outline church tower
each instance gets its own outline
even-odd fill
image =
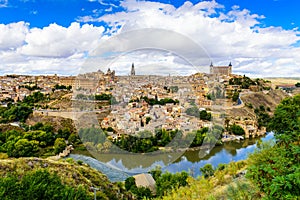
[[[132,63],[131,74],[131,76],[135,76],[135,74],[134,63]]]
[[[232,66],[231,61],[228,66],[229,66],[228,73],[229,75],[232,74]]]
[[[213,74],[214,72],[214,67],[212,62],[211,61],[210,68],[210,74]]]

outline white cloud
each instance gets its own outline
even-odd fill
[[[3,24],[0,24],[0,50],[11,50],[21,46],[22,45],[23,45],[25,37],[29,30],[28,27],[29,24],[28,24],[24,22],[20,22],[16,23],[12,23],[7,25]]]
[[[234,72],[255,76],[300,76],[299,59],[300,48],[292,46],[300,40],[298,29],[285,30],[281,27],[261,27],[261,19],[266,18],[261,14],[253,13],[246,9],[242,9],[237,5],[232,7],[229,11],[225,12],[224,6],[214,1],[204,1],[194,4],[188,1],[177,8],[172,5],[163,3],[146,1],[125,0],[120,2],[121,11],[114,13],[102,15],[101,17],[89,16],[78,17],[79,22],[103,22],[108,25],[108,29],[86,24],[81,26],[75,22],[68,27],[52,24],[43,28],[29,28],[28,24],[21,22],[4,25],[0,23],[0,57],[3,61],[0,65],[0,71],[16,71],[18,67],[22,72],[35,72],[38,67],[42,71],[67,73],[69,69],[76,70],[86,56],[105,51],[111,54],[126,51],[133,51],[134,53],[127,54],[127,58],[120,55],[102,58],[101,62],[92,56],[84,65],[92,64],[95,68],[101,66],[105,69],[109,65],[124,74],[134,60],[136,67],[143,66],[141,72],[145,73],[152,66],[167,66],[182,74],[193,69],[185,63],[184,58],[188,58],[191,63],[200,66],[208,66],[211,58],[215,65],[222,64],[227,64],[232,61]],[[134,50],[139,48],[143,49],[147,47],[166,50],[165,53],[147,53]],[[106,1],[97,1],[101,4],[108,6],[107,9],[115,8],[117,4]],[[109,38],[118,34],[122,34],[118,37]],[[97,0],[87,0],[92,2]],[[98,50],[93,52],[93,48]]]
[[[189,37],[203,47],[212,58],[215,64],[226,64],[231,60],[235,66],[235,72],[244,73],[251,72],[256,75],[263,75],[270,72],[275,76],[279,76],[286,74],[286,70],[293,70],[293,76],[300,76],[300,70],[296,67],[282,68],[278,67],[276,60],[283,56],[292,59],[296,58],[295,52],[299,51],[297,47],[292,47],[299,39],[299,33],[296,29],[292,30],[285,30],[280,27],[261,27],[260,22],[265,16],[251,13],[248,9],[241,10],[239,6],[235,6],[227,13],[224,12],[223,6],[214,1],[204,1],[194,5],[190,2],[186,2],[178,8],[168,4],[144,1],[124,0],[121,4],[125,11],[105,15],[98,18],[92,18],[92,20],[105,22],[111,26],[111,30],[115,31],[118,30],[118,33],[145,28],[161,28],[174,31]],[[156,43],[158,41],[165,41],[164,36],[153,38],[150,37],[148,42]],[[132,38],[127,41],[128,45],[139,45],[140,41],[136,38]],[[245,62],[238,62],[241,58],[249,60],[245,66],[241,66]],[[184,48],[186,45],[178,45],[178,48]],[[194,57],[198,56],[196,50]],[[86,15],[86,21],[90,18]],[[152,35],[150,29],[148,35]],[[278,69],[272,72],[272,68]],[[180,44],[179,41],[173,41],[176,43]]]
[[[41,29],[39,28],[29,28],[29,25],[23,22],[4,25],[5,24],[0,24],[0,60],[1,58],[0,70],[1,74],[8,73],[41,73],[74,74],[78,73],[80,67],[86,55],[90,51],[97,47],[102,36],[104,29],[103,27],[96,27],[92,25],[85,24],[81,26],[75,22],[68,27],[63,27],[56,24],[51,24],[48,26]]]
[[[69,27],[65,28],[56,24],[50,24],[49,26],[42,29],[36,28],[31,29],[29,33],[26,36],[25,40],[26,44],[19,49],[20,53],[29,56],[59,57],[68,57],[74,54],[79,52],[88,51],[94,48],[98,45],[99,40],[104,30],[104,27],[96,27],[86,24],[80,27],[79,23],[72,23]]]
[[[0,0],[0,8],[5,7],[7,7],[8,3],[8,0]]]

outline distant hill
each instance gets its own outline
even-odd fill
[[[263,79],[271,81],[274,85],[294,84],[297,84],[295,83],[300,82],[300,77],[267,77]]]

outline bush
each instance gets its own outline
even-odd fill
[[[77,160],[77,164],[82,165],[83,163],[83,161],[79,160]]]
[[[215,170],[214,170],[212,165],[211,164],[207,164],[205,165],[201,168],[200,169],[201,172],[204,177],[207,178],[214,175]]]
[[[64,139],[62,138],[58,138],[55,140],[54,147],[54,153],[57,154],[63,151],[66,147],[67,146]]]
[[[245,133],[244,129],[240,126],[235,124],[234,123],[231,127],[230,125],[229,131],[231,134],[238,135],[244,135]]]
[[[75,188],[62,184],[60,177],[56,174],[51,173],[46,170],[38,170],[31,172],[26,172],[24,176],[20,179],[15,175],[11,174],[7,176],[0,179],[0,199],[24,199],[37,200],[41,199],[46,200],[55,199],[59,200],[64,199],[91,199],[87,191],[83,187],[79,185],[79,186]]]
[[[284,99],[276,108],[273,118],[270,120],[269,129],[275,132],[276,144],[262,143],[260,146],[260,150],[249,156],[249,164],[247,176],[253,182],[264,192],[269,199],[297,199],[300,195],[300,159],[299,155],[300,149],[299,143],[300,139],[300,95],[294,96],[296,97]]]

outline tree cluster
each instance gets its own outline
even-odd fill
[[[143,100],[142,99],[148,103],[148,104],[152,106],[155,105],[165,105],[169,103],[172,104],[179,104],[179,100],[176,99],[174,100],[170,98],[164,98],[159,100],[156,98],[149,98],[146,96],[144,96],[139,99]]]
[[[78,144],[78,136],[71,132],[68,128],[60,129],[55,133],[52,126],[48,124],[37,123],[37,124],[27,129],[27,131],[19,130],[11,130],[3,132],[2,130],[0,133],[0,152],[5,153],[10,157],[18,157],[41,156],[54,155],[61,152],[65,149],[66,145],[65,141],[69,139],[71,144]]]
[[[26,172],[24,176],[20,177],[15,174],[10,174],[0,179],[0,199],[6,200],[13,199],[25,200],[29,199],[34,200],[41,200],[39,199],[47,200],[51,200],[58,199],[56,200],[71,199],[80,199],[85,200],[92,199],[87,190],[87,189],[80,185],[76,187],[73,187],[63,184],[61,179],[56,173],[51,173],[45,169],[43,170],[31,171]]]
[[[28,117],[33,111],[34,106],[39,102],[44,100],[45,99],[45,95],[40,92],[34,92],[33,94],[26,97],[24,99],[22,102],[12,103],[11,102],[7,104],[7,107],[0,107],[0,123],[5,123],[17,121],[21,122],[25,122]]]
[[[200,111],[197,106],[194,106],[186,109],[186,114],[192,116],[197,117],[198,119],[198,117],[202,120],[206,120],[210,121],[212,117],[211,115],[212,114],[206,111],[207,110],[202,110]]]
[[[135,184],[135,179],[134,177],[130,177],[125,180],[125,188],[126,190],[131,192],[135,195],[138,200],[141,200],[145,198],[146,197],[147,199],[151,199],[153,196],[150,189],[145,187],[137,187],[136,182]]]
[[[135,153],[141,153],[152,152],[158,150],[159,147],[163,147],[170,143],[174,138],[179,131],[167,131],[163,129],[157,129],[153,135],[151,132],[145,131],[138,133],[139,134],[135,136],[129,135],[122,135],[120,139],[113,141],[118,147],[127,151]]]
[[[157,168],[150,171],[150,172],[156,182],[156,195],[157,197],[161,197],[174,189],[176,189],[180,187],[186,186],[187,184],[188,173],[184,171],[179,173],[172,174],[168,172],[164,173],[163,174],[160,168]]]
[[[296,97],[284,99],[277,107],[273,116],[270,121],[268,128],[275,132],[275,144],[264,144],[260,145],[260,150],[249,157],[249,166],[247,175],[269,199],[297,199],[300,195],[300,178],[299,180],[300,172],[300,148],[299,144],[300,140],[300,95],[294,96]]]
[[[250,89],[248,88],[252,85],[259,85],[259,79],[257,79],[254,81],[248,77],[247,78],[244,74],[244,76],[240,78],[236,77],[230,79],[229,82],[230,85],[240,85],[242,89]]]
[[[39,87],[35,84],[34,86],[26,85],[21,85],[20,88],[25,88],[31,91],[39,90],[43,89]]]
[[[99,95],[94,95],[90,94],[92,95],[77,94],[75,98],[81,100],[100,101],[109,101],[111,105],[112,104],[116,104],[117,102],[114,96],[111,95],[113,94],[109,94],[103,93]]]
[[[54,90],[66,90],[70,91],[72,88],[72,86],[70,85],[67,86],[63,85],[56,84],[54,87]]]
[[[230,134],[239,135],[244,135],[245,133],[244,129],[240,126],[235,124],[231,125],[228,130],[228,131]]]

